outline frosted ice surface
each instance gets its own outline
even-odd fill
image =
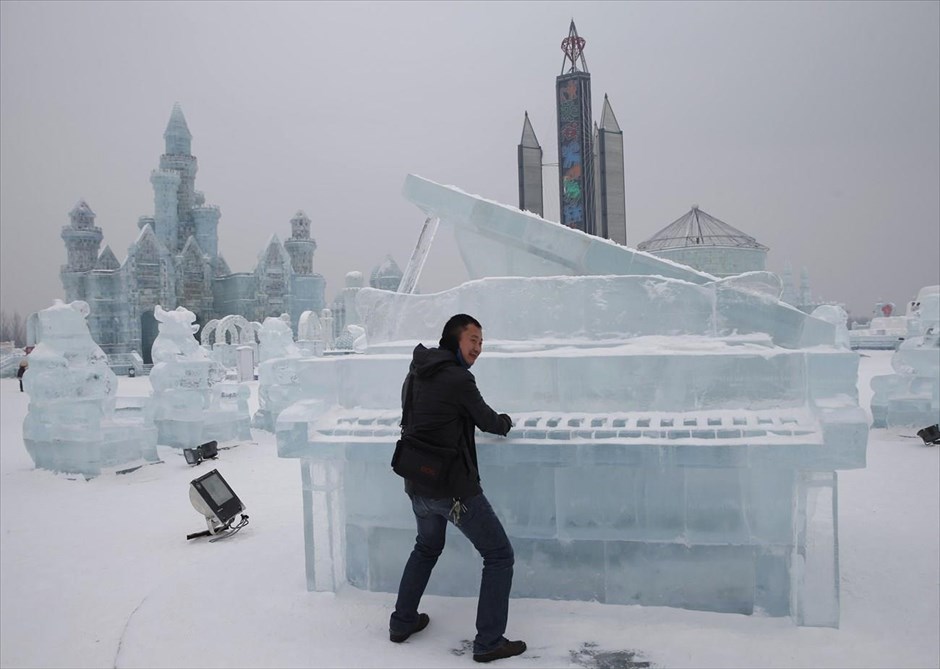
[[[811,315],[816,318],[832,324],[835,329],[835,345],[841,348],[850,348],[850,344],[849,335],[847,327],[847,313],[843,307],[836,305],[820,305],[813,311]]]
[[[351,351],[357,353],[364,353],[368,347],[367,339],[365,333],[365,329],[358,325],[351,324],[346,326],[340,336],[336,338],[335,346],[336,350],[342,350]]]
[[[783,283],[779,276],[771,272],[765,271],[750,271],[741,274],[723,278],[716,282],[744,291],[767,296],[775,301],[779,300],[783,292]]]
[[[779,346],[790,348],[813,345],[834,344],[835,326],[808,316],[790,306],[749,291],[740,291],[722,282],[702,285],[659,276],[633,275],[628,276],[504,277],[470,281],[443,293],[402,295],[363,287],[357,298],[357,309],[373,344],[416,339],[436,341],[439,336],[441,313],[463,310],[486,322],[489,339],[528,341],[550,338],[585,340],[623,340],[650,334],[719,336],[762,333]]]
[[[24,377],[24,389],[30,396],[29,410],[23,424],[23,435],[26,448],[37,467],[54,471],[96,476],[104,469],[156,460],[156,432],[140,413],[120,416],[115,414],[116,377],[108,366],[107,357],[93,340],[85,320],[90,312],[87,302],[77,301],[67,304],[57,298],[53,306],[39,312],[38,344],[29,356],[29,367]]]
[[[400,482],[388,467],[401,418],[400,390],[415,343],[436,344],[442,323],[453,313],[471,313],[484,324],[487,348],[473,369],[483,396],[496,410],[509,412],[517,423],[506,439],[478,433],[477,440],[483,486],[513,541],[516,557],[513,596],[670,606],[728,612],[792,615],[800,624],[838,626],[837,470],[864,467],[868,422],[857,400],[857,355],[836,344],[836,326],[778,301],[780,282],[766,272],[723,279],[563,227],[526,212],[409,175],[403,192],[429,216],[454,229],[471,281],[429,296],[361,288],[355,306],[369,346],[358,355],[299,358],[291,366],[298,399],[276,416],[278,455],[301,459],[308,588],[331,591],[344,581],[369,590],[394,592],[414,541],[414,519]],[[474,596],[479,588],[479,556],[454,532],[429,584],[429,593]]]

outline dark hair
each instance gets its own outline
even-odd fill
[[[439,343],[440,348],[449,350],[456,353],[458,349],[459,340],[460,336],[467,326],[474,325],[482,330],[482,325],[474,318],[466,314],[456,314],[449,319],[443,328],[441,337]]]

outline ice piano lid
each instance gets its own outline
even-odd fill
[[[591,338],[683,334],[718,336],[734,333],[765,333],[776,346],[793,349],[834,343],[835,327],[778,300],[783,287],[778,277],[770,272],[751,272],[721,279],[696,269],[551,222],[539,216],[412,175],[407,175],[402,194],[428,216],[397,293],[364,287],[357,292],[356,305],[371,347],[401,340],[425,340],[432,334],[439,337],[441,313],[472,313],[495,337],[522,341],[554,334],[560,339],[572,339],[585,330]],[[440,293],[419,294],[413,293],[436,235],[437,222],[452,229],[470,281]]]

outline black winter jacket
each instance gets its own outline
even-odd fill
[[[433,490],[411,480],[404,481],[406,493],[433,498],[467,498],[481,493],[474,433],[476,426],[486,432],[501,435],[507,434],[511,426],[507,418],[503,418],[486,404],[477,387],[473,374],[459,363],[455,354],[447,349],[435,348],[429,349],[419,343],[414,350],[412,363],[402,389],[403,411],[407,393],[413,388],[411,415],[402,417],[405,430],[439,446],[465,450],[454,466],[459,467],[459,474],[453,477],[451,486],[443,490]]]

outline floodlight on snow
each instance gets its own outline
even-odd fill
[[[218,535],[209,541],[214,541],[232,535],[248,524],[248,516],[242,512],[246,509],[241,501],[219,472],[215,469],[193,480],[190,485],[189,497],[196,511],[205,516],[208,530],[187,535],[187,540],[203,536]],[[240,520],[233,528],[232,525],[235,518],[240,513]]]
[[[198,465],[205,459],[213,459],[217,457],[218,453],[217,441],[209,441],[193,449],[187,448],[183,449],[183,454],[188,464],[193,465]]]
[[[925,445],[930,446],[940,444],[940,424],[934,424],[934,425],[926,427],[918,431],[916,435],[923,439]]]

